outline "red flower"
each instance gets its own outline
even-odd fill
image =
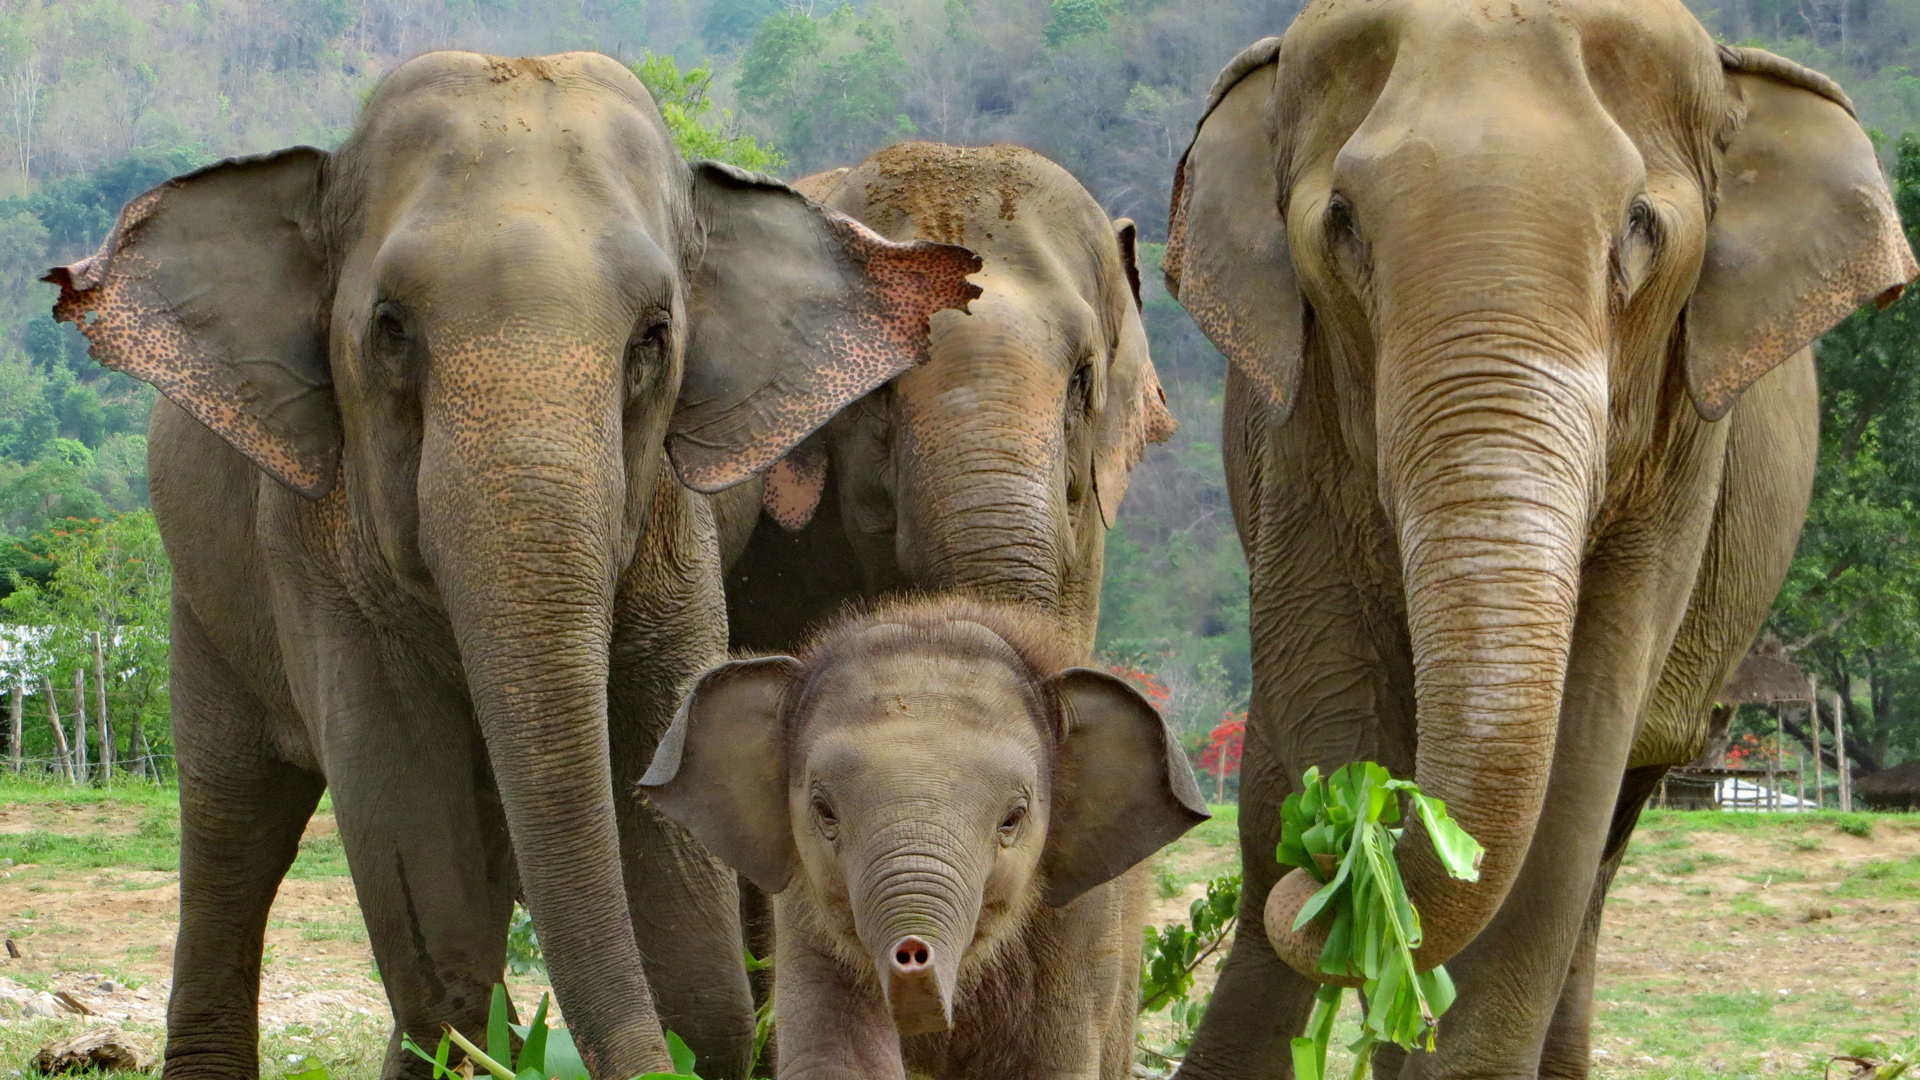
[[[1244,742],[1247,713],[1243,711],[1238,713],[1228,712],[1210,734],[1208,743],[1201,755],[1201,768],[1219,778],[1234,776],[1239,773]]]
[[[1105,670],[1131,683],[1157,710],[1164,712],[1170,703],[1170,691],[1151,674],[1136,668],[1118,665],[1111,665]]]

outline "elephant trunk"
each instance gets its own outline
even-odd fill
[[[1018,298],[990,290],[966,320],[941,326],[934,336],[931,362],[901,376],[895,384],[897,420],[902,430],[897,466],[899,513],[895,550],[902,569],[913,583],[927,590],[960,589],[998,601],[1039,604],[1051,612],[1060,604],[1071,544],[1062,409],[1067,380],[1041,342],[1029,340],[1035,319],[1023,313]]]
[[[428,390],[420,478],[422,549],[445,603],[508,824],[527,904],[538,926],[555,991],[591,1075],[610,1078],[672,1068],[635,942],[621,871],[609,754],[607,689],[613,601],[618,565],[632,550],[620,533],[627,513],[617,346],[529,332],[524,340],[467,343],[436,349],[443,359]],[[528,378],[499,380],[499,350],[525,359]],[[489,351],[496,359],[468,364],[460,358]]]
[[[1443,963],[1471,941],[1495,915],[1520,869],[1539,818],[1552,762],[1587,535],[1603,481],[1606,380],[1605,352],[1585,334],[1552,334],[1508,313],[1456,317],[1402,345],[1385,336],[1376,395],[1382,501],[1397,532],[1406,598],[1418,724],[1416,779],[1426,794],[1444,799],[1453,818],[1486,849],[1477,882],[1450,878],[1416,817],[1398,848],[1398,862],[1425,933],[1415,960],[1422,971]],[[1297,869],[1274,888],[1267,911],[1266,928],[1281,956],[1299,972],[1326,982],[1313,972],[1324,937],[1320,928],[1291,929],[1300,905],[1318,886]]]
[[[911,828],[896,829],[874,839],[880,854],[866,862],[850,893],[857,935],[875,963],[877,978],[901,1036],[949,1030],[962,955],[974,937],[981,904],[981,883],[965,870],[967,862],[958,841],[944,842],[943,835],[922,816]]]

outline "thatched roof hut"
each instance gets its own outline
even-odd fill
[[[1770,639],[1744,658],[1733,676],[1721,689],[1718,700],[1723,705],[1764,705],[1790,701],[1808,701],[1812,696],[1812,687],[1806,674],[1785,654],[1777,640]]]
[[[1853,793],[1870,809],[1883,811],[1898,810],[1920,810],[1920,759],[1916,759],[1871,774],[1853,781]]]

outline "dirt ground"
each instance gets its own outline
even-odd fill
[[[1913,1043],[1920,1018],[1920,817],[1879,816],[1867,837],[1848,835],[1832,819],[1655,813],[1642,825],[1607,910],[1602,939],[1594,1061],[1602,1077],[1816,1076],[1828,1055],[1856,1051],[1885,1056]],[[177,872],[112,865],[77,868],[71,852],[49,864],[0,866],[0,927],[22,955],[0,958],[0,1029],[57,1024],[34,1016],[25,999],[50,994],[60,1024],[113,1022],[154,1033],[162,1029],[178,897]],[[301,857],[272,909],[261,995],[262,1029],[316,1040],[341,1025],[372,1033],[385,1025],[386,1006],[328,814],[311,824]],[[53,835],[130,844],[155,831],[153,808],[0,804],[0,839]],[[1154,922],[1180,921],[1208,878],[1235,869],[1232,822],[1224,819],[1168,849],[1155,869]],[[515,1000],[531,1004],[545,987],[531,978],[512,985]],[[1210,988],[1215,973],[1211,962],[1200,971],[1200,993]],[[0,1049],[0,1077],[20,1066]],[[1150,1043],[1167,1028],[1162,1019],[1146,1027]]]

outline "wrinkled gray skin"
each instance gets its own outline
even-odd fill
[[[1275,864],[1279,806],[1305,769],[1371,758],[1419,781],[1488,849],[1475,884],[1447,879],[1418,824],[1409,827],[1398,860],[1426,931],[1419,964],[1448,963],[1460,992],[1434,1052],[1378,1058],[1377,1075],[1473,1077],[1584,1076],[1599,907],[1639,809],[1664,770],[1698,752],[1713,696],[1762,621],[1790,562],[1814,471],[1818,406],[1809,341],[1865,300],[1893,295],[1916,272],[1870,144],[1830,80],[1759,50],[1720,48],[1676,0],[1527,0],[1489,5],[1447,0],[1315,0],[1282,38],[1255,45],[1224,73],[1177,181],[1166,263],[1169,286],[1230,359],[1225,440],[1229,485],[1250,571],[1255,676],[1241,796],[1246,922],[1268,933],[1239,935],[1182,1077],[1281,1077],[1311,1005],[1321,928],[1291,929],[1312,880]]]
[[[165,1066],[168,1078],[256,1076],[258,975],[267,911],[321,790],[328,788],[396,1025],[382,1075],[426,1076],[426,1065],[399,1049],[402,1031],[431,1046],[443,1021],[478,1035],[503,964],[506,919],[519,890],[537,922],[558,998],[583,1057],[600,1080],[670,1067],[660,1023],[689,1039],[707,1076],[744,1076],[752,1044],[752,1005],[740,963],[735,877],[683,833],[629,796],[684,685],[726,646],[718,555],[708,504],[660,467],[670,449],[681,480],[709,491],[765,467],[845,403],[921,356],[928,312],[962,298],[975,260],[959,249],[887,244],[776,183],[680,159],[648,94],[625,67],[592,53],[514,60],[444,52],[413,60],[383,82],[337,155],[304,148],[214,165],[134,200],[99,256],[56,272],[62,317],[84,320],[97,358],[163,389],[150,431],[152,500],[175,571],[172,696],[182,802],[182,900]]]
[[[642,783],[651,801],[776,898],[778,1075],[783,1080],[902,1080],[909,1074],[937,1080],[1122,1080],[1131,1073],[1145,876],[1133,866],[1207,816],[1189,766],[1155,711],[1132,689],[1106,673],[1054,665],[1078,649],[1045,618],[948,598],[888,609],[837,627],[805,660],[779,657],[733,662],[701,679]]]
[[[766,475],[760,507],[746,486],[726,494],[717,510],[726,543],[745,552],[729,560],[727,582],[731,638],[735,649],[790,651],[847,602],[907,590],[959,590],[991,599],[1029,603],[1054,614],[1091,649],[1097,618],[1105,536],[1146,443],[1166,440],[1175,429],[1150,360],[1138,303],[1133,222],[1109,220],[1092,197],[1066,170],[1027,149],[1005,145],[971,148],[912,142],[881,150],[857,166],[802,179],[797,188],[896,240],[933,240],[966,246],[982,255],[981,296],[963,317],[935,316],[929,361],[850,406]]]

